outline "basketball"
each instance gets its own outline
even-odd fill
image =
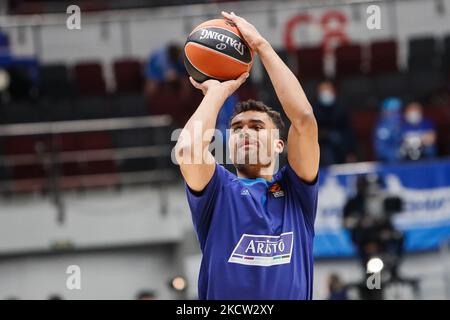
[[[251,50],[244,40],[238,28],[231,22],[224,19],[214,19],[202,23],[193,30],[188,37],[184,47],[184,64],[190,76],[199,83],[209,79],[215,79],[221,81],[229,80],[238,78],[243,72],[249,72],[252,66],[253,58],[253,54]]]

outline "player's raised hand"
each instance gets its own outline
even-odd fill
[[[191,77],[189,77],[190,81],[194,87],[202,91],[205,96],[209,90],[211,90],[217,93],[223,93],[227,98],[231,95],[245,82],[250,73],[246,72],[242,74],[236,79],[222,82],[213,79],[207,80],[202,83],[197,82]]]
[[[260,50],[263,45],[267,44],[267,40],[263,37],[261,35],[253,25],[243,18],[237,15],[233,12],[230,13],[223,11],[221,13],[224,18],[234,23],[240,31],[245,40],[249,46],[255,53],[259,53]]]

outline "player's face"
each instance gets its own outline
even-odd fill
[[[239,114],[233,118],[230,127],[230,135],[229,144],[231,159],[236,166],[248,165],[269,166],[278,154],[282,151],[282,142],[279,138],[279,132],[272,120],[266,113],[255,111],[247,111]],[[281,143],[281,151],[280,150]]]

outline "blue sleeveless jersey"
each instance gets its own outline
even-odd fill
[[[312,185],[302,181],[288,164],[275,174],[270,182],[261,178],[253,179],[241,179],[216,163],[214,175],[203,191],[199,193],[193,191],[185,184],[189,204],[195,229],[203,255],[198,280],[199,299],[265,299],[269,300],[286,299],[311,299],[313,282],[313,252],[314,222],[317,208],[318,188],[318,178]]]

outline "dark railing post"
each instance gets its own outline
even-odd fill
[[[58,152],[56,135],[52,134],[50,141],[50,153],[49,164],[48,168],[50,188],[50,194],[57,211],[57,220],[59,224],[63,224],[65,220],[65,208],[62,197],[60,182],[60,170],[58,158]]]

